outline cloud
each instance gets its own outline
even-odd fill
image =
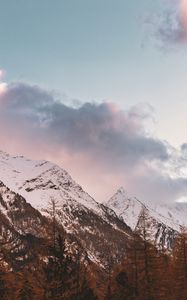
[[[0,82],[4,77],[6,72],[4,71],[6,70],[0,69]]]
[[[0,95],[1,95],[5,93],[7,89],[7,84],[5,82],[1,82],[3,83],[0,83]]]
[[[2,82],[3,79],[5,75],[5,70],[1,69],[0,70],[0,95],[4,93],[5,93],[7,86],[6,82]]]
[[[51,94],[37,87],[33,87],[23,84],[17,84],[8,86],[7,92],[1,98],[1,104],[2,108],[0,114],[1,120],[15,124],[19,131],[26,131],[26,135],[35,133],[36,128],[36,135],[45,140],[50,140],[51,143],[57,146],[62,146],[66,149],[82,153],[82,151],[88,152],[90,156],[96,157],[100,158],[105,152],[105,160],[111,161],[115,159],[117,165],[126,164],[134,165],[141,160],[168,160],[167,148],[164,143],[157,139],[146,135],[142,120],[146,117],[145,112],[141,111],[134,108],[127,112],[121,110],[115,105],[111,103],[104,103],[100,104],[90,103],[86,103],[79,107],[75,108],[66,105],[59,101],[56,101]]]
[[[147,24],[152,27],[152,33],[154,37],[155,37],[157,41],[161,42],[160,46],[169,47],[183,44],[187,43],[187,0],[169,0],[164,3],[163,7],[164,7],[163,11],[159,15],[155,15],[150,18],[146,21]]]
[[[62,99],[56,99],[53,94],[38,87],[20,83],[16,83],[7,85],[5,93],[0,94],[0,136],[1,148],[6,151],[22,154],[36,158],[49,159],[63,166],[85,187],[100,200],[105,199],[117,188],[122,184],[133,194],[146,200],[159,201],[171,201],[183,196],[187,195],[187,179],[180,175],[181,161],[183,166],[186,159],[183,155],[185,148],[184,143],[179,154],[170,144],[152,135],[145,125],[151,123],[150,107],[142,106],[133,107],[127,111],[122,110],[113,103],[85,103],[72,107],[64,103]]]

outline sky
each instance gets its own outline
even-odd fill
[[[99,201],[103,201],[112,195],[119,186],[123,186],[129,193],[147,201],[158,202],[176,201],[187,198],[187,120],[186,116],[187,106],[187,0],[72,0],[0,0],[0,129],[0,141],[2,150],[17,154],[23,154],[32,158],[48,159],[62,166],[92,195]]]

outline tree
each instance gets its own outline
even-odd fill
[[[175,241],[173,252],[173,257],[174,277],[174,281],[175,291],[177,298],[177,299],[186,300],[187,298],[187,232],[183,228],[181,232],[178,236]]]
[[[119,269],[117,275],[115,275],[115,280],[117,284],[116,291],[117,289],[117,297],[111,299],[148,300],[158,300],[167,299],[161,297],[160,287],[161,285],[161,274],[163,266],[163,260],[162,254],[152,243],[151,236],[149,232],[149,226],[151,225],[152,219],[150,218],[146,208],[143,208],[135,231],[129,243],[128,249],[124,259],[123,263]]]
[[[6,276],[6,272],[5,268],[1,263],[0,268],[0,295],[2,300],[8,299],[8,286],[7,286],[8,284]]]
[[[16,291],[16,295],[15,299],[18,300],[30,300],[35,299],[34,296],[35,296],[34,287],[33,279],[27,271],[23,271],[23,272],[18,273],[18,277],[19,281],[18,282],[18,286]]]

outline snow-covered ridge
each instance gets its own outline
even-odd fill
[[[6,153],[1,151],[0,154],[0,180],[13,191],[18,193],[24,197],[31,205],[37,209],[41,210],[46,208],[50,200],[53,199],[57,201],[64,201],[66,202],[70,200],[77,204],[82,205],[97,212],[98,213],[102,213],[100,206],[95,200],[84,191],[81,186],[77,184],[65,170],[54,164],[50,162],[42,160],[38,161],[28,159],[22,156],[12,156]]]
[[[135,197],[129,197],[124,189],[120,188],[105,204],[116,212],[117,215],[126,222],[127,225],[131,227],[132,231],[136,228],[140,214],[141,214],[142,209],[146,209],[152,217],[168,226],[178,231],[180,230],[180,226],[187,226],[187,204],[183,203],[163,204],[152,205],[150,204],[144,203],[139,200]]]
[[[125,245],[120,245],[121,241],[127,240],[132,233],[140,224],[141,215],[143,210],[146,210],[150,230],[153,241],[158,244],[170,248],[175,237],[176,232],[180,230],[180,225],[187,224],[186,215],[187,209],[180,206],[176,207],[158,206],[154,208],[143,203],[137,199],[129,197],[122,187],[117,192],[108,202],[103,205],[98,203],[78,185],[64,169],[50,162],[44,160],[38,161],[28,159],[22,156],[12,156],[4,152],[0,152],[0,180],[12,191],[19,194],[29,203],[43,214],[49,216],[49,204],[53,199],[57,204],[56,209],[58,221],[63,226],[67,233],[77,235],[80,239],[81,243],[86,243],[86,247],[88,252],[99,253],[98,248],[101,254],[102,244],[107,240],[106,248],[110,243],[110,247],[115,246],[118,252]],[[97,242],[89,243],[90,239],[97,240]],[[113,234],[113,239],[110,238]],[[98,243],[99,238],[101,243]]]
[[[106,259],[103,253],[110,253],[118,262],[122,256],[123,258],[130,236],[131,238],[132,232],[129,227],[116,216],[115,212],[103,205],[98,203],[78,185],[64,169],[50,162],[42,160],[42,161],[29,160],[22,156],[12,156],[0,151],[0,179],[11,191],[12,195],[16,193],[22,197],[27,205],[31,204],[34,214],[38,213],[42,217],[47,216],[46,220],[50,220],[52,211],[51,199],[55,201],[55,212],[56,220],[66,233],[74,240],[78,241],[91,259],[96,263],[106,264]],[[5,209],[0,207],[0,212],[7,217],[11,209]],[[23,223],[27,219],[27,215],[23,214]],[[2,192],[3,197],[7,196],[4,190]],[[33,222],[38,224],[35,217]],[[32,225],[30,229],[32,233]]]
[[[172,248],[172,244],[174,240],[177,233],[181,230],[181,226],[187,225],[187,221],[185,216],[187,216],[187,206],[182,207],[178,204],[168,205],[159,205],[152,207],[140,201],[136,198],[128,197],[127,192],[121,187],[109,200],[105,205],[114,210],[118,217],[124,221],[133,231],[135,230],[139,231],[142,225],[141,222],[143,214],[146,218],[146,224],[148,233],[151,241],[156,245],[170,249]]]
[[[142,203],[136,199],[134,198],[129,198],[126,191],[121,186],[114,195],[110,198],[108,202],[105,203],[107,206],[115,211],[118,217],[120,217],[123,221],[127,222],[126,224],[133,230],[134,230],[137,224],[140,213],[142,209]]]

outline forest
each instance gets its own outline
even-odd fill
[[[7,235],[1,236],[0,261],[0,299],[5,300],[43,300],[98,300],[172,300],[187,300],[187,234],[183,228],[176,237],[170,251],[164,248],[158,248],[150,242],[149,229],[146,222],[146,215],[142,215],[142,227],[135,231],[131,237],[124,258],[120,263],[116,263],[112,257],[108,257],[106,266],[100,266],[96,263],[90,260],[88,256],[80,244],[73,242],[67,246],[67,235],[56,222],[55,218],[52,219],[51,224],[50,238],[46,240],[43,238],[38,239],[29,234],[25,237],[27,241],[26,247]]]

